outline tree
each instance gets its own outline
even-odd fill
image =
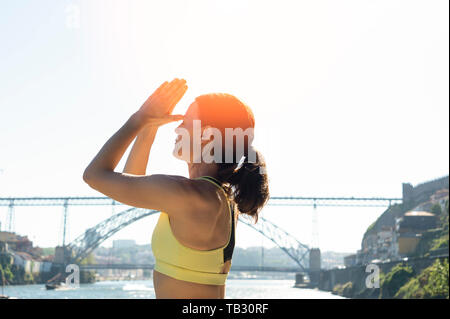
[[[411,299],[434,298],[449,298],[449,266],[447,258],[442,262],[437,258],[433,264],[425,269],[417,276],[411,279],[399,289],[395,296],[397,298]]]
[[[400,263],[393,267],[390,272],[381,278],[380,291],[380,298],[391,298],[395,296],[398,290],[410,280],[414,276],[414,272],[411,266],[402,264]]]

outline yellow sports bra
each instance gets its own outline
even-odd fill
[[[224,285],[228,275],[221,272],[226,261],[231,260],[234,248],[235,242],[234,208],[229,204],[229,208],[231,223],[231,229],[228,241],[226,245],[222,247],[210,250],[199,250],[184,246],[175,237],[172,231],[168,214],[161,212],[156,226],[152,235],[151,246],[155,260],[155,265],[154,269],[159,272],[176,279],[203,284],[218,285]],[[196,178],[210,181],[219,188],[226,194],[218,180],[210,176],[204,176]]]

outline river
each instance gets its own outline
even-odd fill
[[[152,280],[112,281],[101,281],[91,284],[81,284],[79,288],[67,290],[46,290],[43,284],[35,285],[8,286],[4,287],[4,294],[17,298],[50,299],[130,299],[151,299],[155,298]],[[332,299],[343,298],[330,293],[312,289],[307,289],[293,288],[294,280],[288,279],[227,279],[226,299],[248,298],[263,299]]]

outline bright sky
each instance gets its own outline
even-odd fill
[[[247,1],[243,0],[143,1],[42,0],[38,1],[2,1],[0,5],[0,91],[1,123],[0,146],[0,196],[101,196],[82,181],[83,170],[106,141],[163,81],[179,77],[187,80],[190,89],[174,110],[182,114],[197,95],[213,92],[226,92],[237,96],[252,108],[256,117],[255,145],[266,157],[272,195],[401,197],[401,182],[409,182],[413,185],[449,174],[449,4],[447,0],[419,1]],[[363,232],[384,209],[344,208],[319,208],[320,247],[324,250],[352,252],[359,248]],[[38,246],[53,246],[59,241],[62,208],[16,208],[15,231],[32,238]],[[148,172],[187,175],[187,165],[171,156],[176,123],[160,128],[151,152]],[[284,208],[272,207],[264,210],[263,215],[307,243],[311,240],[311,207]],[[109,216],[112,209],[70,208],[70,239]],[[157,217],[153,216],[132,225],[115,235],[112,239],[131,238],[140,243],[148,243]],[[243,247],[271,243],[254,232],[241,226],[237,234],[237,245]],[[0,220],[5,226],[7,208],[0,206]]]

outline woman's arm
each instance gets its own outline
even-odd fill
[[[148,163],[150,151],[156,135],[158,127],[152,126],[147,126],[140,131],[136,139],[128,156],[123,172],[136,175],[146,175],[146,170]],[[151,110],[151,114],[158,116],[165,114],[171,114],[175,106],[184,94],[186,90],[182,89],[166,107]],[[166,86],[175,85],[174,80]]]
[[[157,127],[147,126],[140,131],[136,139],[128,156],[123,172],[136,175],[146,175],[146,170],[148,162],[150,150],[154,141],[157,130]]]
[[[129,145],[139,132],[141,130],[147,125],[149,125],[155,129],[160,125],[174,121],[180,120],[184,117],[181,115],[168,115],[150,120],[148,119],[144,123],[142,118],[138,113],[134,113],[127,121],[105,144],[84,171],[83,178],[89,185],[97,180],[101,179],[103,175],[113,173],[116,167]]]
[[[124,173],[115,172],[114,170],[127,148],[143,126],[135,113],[127,121],[106,143],[84,171],[83,178],[86,183],[94,189],[113,199],[130,206],[168,211],[175,211],[176,206],[173,204],[190,197],[186,190],[186,179],[182,177],[155,174],[150,176],[142,176]],[[167,115],[165,121],[168,122],[175,120],[180,120],[183,116]],[[165,120],[158,119],[158,124]]]
[[[131,142],[143,127],[143,123],[141,121],[140,122],[135,112],[127,121],[105,144],[84,171],[83,178],[88,184],[103,174],[113,172],[121,158]]]
[[[169,115],[163,110],[170,110],[171,102],[179,100],[187,88],[184,81],[175,79],[171,84],[164,83],[146,102],[139,111],[133,114],[127,121],[106,143],[84,171],[83,178],[91,187],[118,201],[131,206],[164,210],[173,208],[174,203],[180,200],[187,200],[189,196],[186,185],[190,180],[180,176],[161,175],[141,176],[125,173],[118,173],[114,170],[128,147],[139,132],[145,128],[155,132],[158,126],[174,121],[183,119],[183,115]],[[158,117],[154,114],[165,114]]]

